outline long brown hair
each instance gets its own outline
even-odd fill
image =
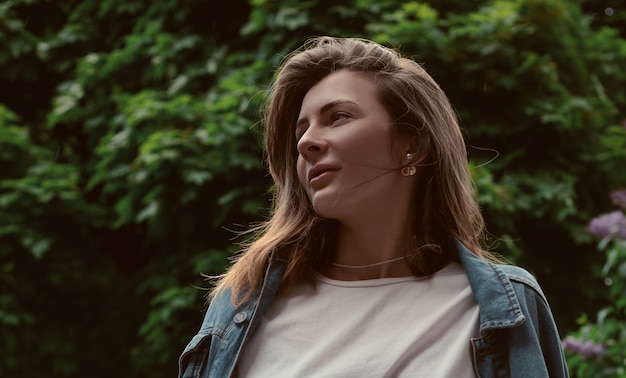
[[[469,171],[465,145],[455,112],[445,94],[432,78],[420,65],[393,50],[364,39],[320,37],[310,40],[299,50],[287,57],[280,66],[274,83],[270,90],[265,115],[265,141],[269,170],[274,181],[272,214],[264,224],[256,229],[257,237],[245,246],[234,264],[219,280],[213,294],[229,287],[232,291],[233,302],[238,305],[261,286],[266,265],[272,251],[278,251],[286,261],[286,269],[283,276],[283,285],[290,286],[304,278],[312,279],[316,271],[324,271],[333,259],[336,225],[333,221],[320,218],[313,210],[304,188],[299,183],[296,170],[297,153],[294,129],[304,96],[314,85],[330,74],[339,70],[348,70],[366,74],[375,82],[379,92],[379,99],[390,115],[395,133],[415,135],[420,149],[417,156],[422,156],[412,218],[411,253],[407,260],[416,275],[431,273],[440,267],[451,238],[456,238],[475,254],[488,258],[492,257],[482,247],[484,224],[475,195]]]

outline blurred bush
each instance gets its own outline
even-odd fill
[[[192,0],[141,1],[137,0],[78,1],[8,0],[0,4],[0,292],[1,376],[75,376],[162,377],[175,375],[177,356],[201,322],[205,282],[199,273],[214,275],[223,272],[234,249],[232,230],[241,231],[268,214],[270,182],[265,171],[259,133],[259,110],[276,66],[285,55],[313,35],[361,36],[398,48],[425,65],[453,101],[467,133],[472,171],[495,247],[507,258],[538,275],[564,334],[578,327],[576,319],[604,308],[612,299],[601,280],[603,255],[589,252],[596,242],[585,230],[589,218],[612,208],[605,192],[625,186],[626,138],[621,124],[626,117],[626,46],[623,31],[606,12],[612,1],[520,0],[439,0],[435,1],[351,0],[296,1],[234,0],[227,3]]]
[[[604,254],[606,261],[602,269],[602,274],[608,293],[610,304],[600,309],[594,319],[584,315],[579,319],[580,329],[564,339],[563,343],[567,356],[572,375],[576,377],[621,377],[626,376],[626,217],[624,213],[626,209],[626,189],[611,191],[610,198],[618,210],[593,218],[588,226],[589,233],[601,239],[597,250]]]

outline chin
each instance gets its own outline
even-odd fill
[[[311,205],[315,213],[320,217],[327,219],[332,219],[337,220],[341,219],[350,206],[347,206],[345,194],[339,194],[335,191],[327,191],[325,192],[318,192],[310,196]]]
[[[314,201],[312,205],[314,211],[319,217],[327,219],[337,219],[338,213],[337,209],[334,205],[327,202],[323,200],[324,203],[319,203],[323,201]]]

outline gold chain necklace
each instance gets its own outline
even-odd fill
[[[405,259],[405,256],[401,256],[403,257],[399,257],[387,260],[381,262],[364,265],[347,265],[335,263],[331,263],[331,265],[343,268],[356,269],[360,269],[372,267],[386,264],[398,261]]]

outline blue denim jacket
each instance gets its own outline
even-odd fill
[[[559,335],[549,307],[544,295],[536,281],[528,272],[518,267],[490,263],[469,252],[462,244],[457,242],[459,258],[466,272],[474,295],[479,305],[480,337],[469,340],[472,350],[474,370],[477,377],[527,377],[531,378],[552,377],[569,377]],[[198,334],[194,336],[179,359],[179,378],[206,377],[231,377],[243,348],[255,330],[262,315],[278,290],[284,268],[284,261],[273,255],[267,269],[264,283],[258,295],[238,308],[233,307],[228,289],[212,300]]]

